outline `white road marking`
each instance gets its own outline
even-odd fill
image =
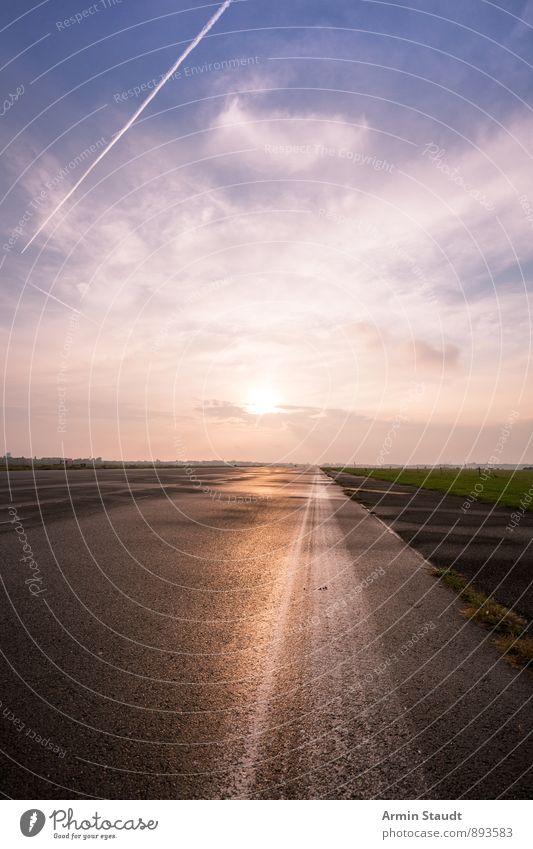
[[[255,782],[258,758],[266,730],[271,700],[285,640],[288,615],[296,576],[302,567],[302,554],[308,530],[309,516],[313,502],[317,495],[317,485],[319,474],[317,472],[313,480],[296,536],[286,559],[286,575],[276,613],[276,621],[270,649],[268,653],[268,666],[265,671],[256,695],[256,702],[248,746],[243,759],[242,768],[243,776],[239,783],[239,797],[249,798]]]

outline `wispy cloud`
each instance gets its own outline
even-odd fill
[[[265,92],[235,92],[200,103],[196,113],[179,102],[157,120],[143,120],[121,139],[120,168],[110,172],[61,219],[31,277],[33,284],[86,314],[71,345],[68,367],[70,423],[64,438],[67,451],[80,454],[79,443],[99,454],[117,454],[123,441],[132,457],[153,452],[166,458],[175,454],[175,421],[190,456],[318,457],[333,450],[340,459],[362,450],[370,460],[414,383],[423,382],[425,390],[412,404],[398,451],[421,461],[439,453],[451,433],[446,459],[462,459],[480,426],[486,436],[531,390],[531,376],[524,367],[530,348],[529,297],[533,264],[533,228],[526,211],[533,202],[533,176],[527,151],[532,125],[529,114],[515,112],[488,134],[484,118],[472,136],[444,132],[439,123],[419,115],[396,122],[394,107],[332,91],[327,96],[291,89],[290,82],[306,83],[304,67],[267,61],[252,70]],[[56,435],[56,377],[68,327],[68,309],[44,299],[32,286],[26,288],[10,351],[8,401],[17,412],[8,439],[23,441],[20,416],[30,386],[36,449],[50,454]],[[61,165],[60,155],[50,149],[23,178],[17,195],[22,212]],[[4,262],[3,321],[19,297],[26,271],[12,251]],[[265,383],[275,388],[277,412],[255,417],[245,402],[250,390]],[[31,224],[41,228],[69,185],[68,180],[51,191]],[[30,153],[28,141],[10,158],[13,174],[22,171]],[[218,78],[207,93],[222,94]],[[481,194],[491,202],[492,213],[480,201]],[[305,44],[317,44],[315,32]],[[13,228],[4,224],[4,240]]]

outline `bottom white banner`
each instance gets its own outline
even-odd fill
[[[524,801],[304,801],[155,800],[67,801],[9,800],[2,803],[2,846],[28,846],[28,839],[35,838],[35,846],[60,845],[64,842],[102,845],[159,847],[180,846],[233,848],[303,846],[307,849],[330,847],[440,847],[505,847],[523,849],[532,845],[530,819],[527,815],[529,803]]]

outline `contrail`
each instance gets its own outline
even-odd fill
[[[126,123],[122,129],[118,131],[110,142],[99,154],[79,180],[73,186],[53,211],[45,220],[20,252],[24,253],[38,235],[76,190],[96,166],[107,154],[111,149],[130,128],[169,79],[215,24],[230,5],[233,0],[225,0],[221,7],[217,10],[198,34],[183,52]]]

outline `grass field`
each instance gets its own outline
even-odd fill
[[[375,469],[347,467],[343,469],[330,469],[330,471],[343,471],[347,473],[410,485],[463,497],[471,502],[498,503],[504,506],[515,508],[522,512],[533,510],[533,470],[521,470],[517,471],[483,468],[479,470],[447,469]]]

